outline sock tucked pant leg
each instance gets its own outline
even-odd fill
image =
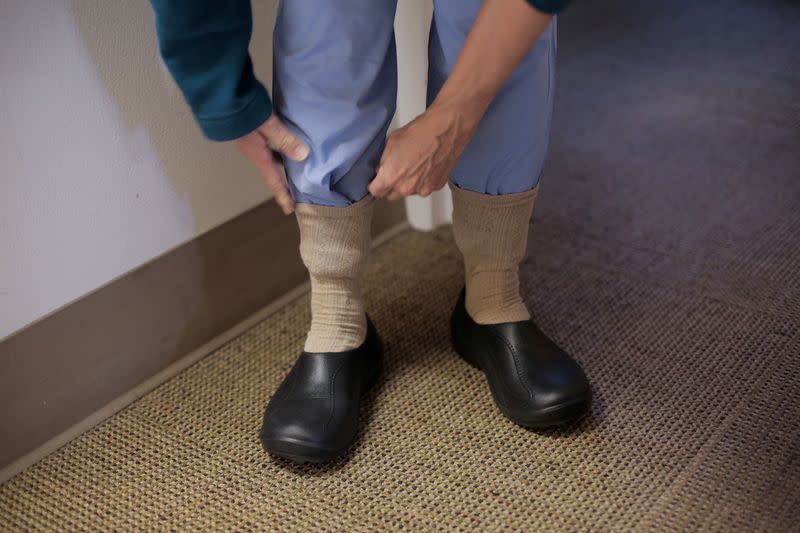
[[[285,161],[288,184],[297,205],[296,211],[301,237],[300,252],[311,278],[311,324],[304,348],[306,352],[343,352],[357,347],[365,340],[366,324],[361,283],[370,245],[369,234],[373,201],[366,188],[374,176],[384,147],[386,132],[395,111],[397,87],[396,53],[393,28],[396,0],[287,0],[281,2],[274,32],[273,95],[276,112],[291,130],[306,142],[310,149],[310,156],[303,162]]]
[[[300,255],[309,272],[311,284],[311,309],[312,319],[304,348],[306,352],[322,353],[340,352],[356,348],[364,342],[367,332],[367,324],[363,299],[362,278],[370,247],[370,223],[374,198],[367,196],[358,202],[343,208],[299,203],[295,209],[300,231]]]
[[[273,89],[274,107],[281,118],[310,148],[309,158],[303,162],[286,161],[286,174],[295,202],[340,207],[345,207],[362,199],[367,193],[367,186],[373,178],[383,150],[387,130],[395,111],[397,90],[396,52],[393,25],[397,0],[287,0],[280,3],[274,34]]]
[[[526,56],[497,95],[480,123],[476,132],[451,174],[454,207],[453,216],[454,237],[465,261],[466,307],[472,319],[481,324],[512,322],[531,318],[519,293],[518,267],[525,254],[529,223],[547,150],[553,102],[556,41],[556,23],[554,19],[535,46]],[[428,103],[432,102],[449,75],[482,3],[482,0],[434,0],[434,19],[431,27],[429,47]]]

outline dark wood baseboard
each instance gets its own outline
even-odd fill
[[[308,276],[298,254],[299,235],[295,218],[283,216],[272,200],[260,205],[89,294],[0,342],[0,470],[54,438],[228,329],[305,282]],[[373,235],[384,233],[405,220],[404,205],[381,202],[375,209]]]

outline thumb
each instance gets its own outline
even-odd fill
[[[272,114],[263,125],[258,128],[259,132],[265,137],[267,141],[276,151],[289,158],[296,161],[301,161],[306,159],[309,154],[309,148],[281,122],[277,115]]]

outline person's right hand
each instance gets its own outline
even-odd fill
[[[277,202],[285,214],[291,214],[294,210],[294,203],[282,174],[279,162],[273,152],[274,151],[293,160],[301,161],[307,158],[309,154],[309,148],[285,127],[277,116],[273,114],[258,128],[252,132],[233,141],[238,150],[254,164],[259,171],[264,181],[270,188],[274,194]]]

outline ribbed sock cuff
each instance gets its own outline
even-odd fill
[[[464,190],[451,183],[453,198],[453,230],[456,243],[464,258],[467,312],[477,323],[488,324],[528,320],[530,316],[520,295],[518,268],[525,254],[529,225],[534,203],[538,192],[538,187],[526,192],[503,195],[490,195]]]
[[[370,247],[370,230],[374,199],[371,195],[347,207],[320,206],[311,204],[297,204],[295,210],[301,235],[300,252],[311,278],[311,324],[304,348],[306,352],[339,352],[356,348],[362,344],[366,335],[366,320],[363,299],[362,279]]]

